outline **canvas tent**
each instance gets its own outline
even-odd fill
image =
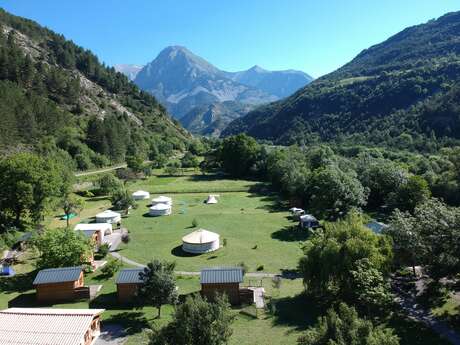
[[[156,205],[150,207],[149,211],[149,215],[152,216],[159,216],[170,215],[171,213],[171,205],[165,204],[160,204],[162,203],[158,204],[154,204]]]
[[[296,216],[300,216],[304,214],[306,212],[303,209],[295,207],[290,208],[289,210],[292,214],[292,215]]]
[[[215,195],[209,195],[206,201],[206,204],[217,204],[218,202]]]
[[[314,229],[320,227],[320,225],[317,219],[313,216],[309,214],[305,214],[307,215],[301,215],[300,218],[300,224],[299,224],[301,228],[310,228]]]
[[[158,196],[160,197],[153,198],[152,201],[152,206],[159,204],[164,204],[172,206],[172,199],[170,197],[162,196]]]
[[[111,223],[109,224],[117,223],[121,221],[121,214],[110,210],[106,210],[96,215],[96,222],[99,223]]]
[[[133,193],[132,194],[133,199],[136,200],[145,200],[150,198],[150,193],[146,191],[145,191],[140,190]]]
[[[217,234],[204,229],[199,229],[187,235],[182,238],[182,249],[186,252],[199,254],[200,253],[205,253],[214,251],[220,248],[220,236]]]

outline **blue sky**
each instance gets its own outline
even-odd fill
[[[460,10],[460,1],[454,0],[283,0],[95,0],[0,0],[0,6],[14,14],[30,18],[64,35],[78,44],[95,52],[101,60],[108,64],[127,63],[143,64],[152,60],[167,45],[183,45],[222,69],[232,71],[246,69],[256,64],[268,69],[300,69],[316,77],[332,71],[350,60],[362,50],[387,38],[408,26],[422,23],[451,11]]]

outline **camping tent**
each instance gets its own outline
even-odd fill
[[[153,205],[149,210],[149,215],[152,216],[157,216],[170,215],[171,213],[171,205],[164,204],[158,203],[160,204]]]
[[[106,211],[100,213],[96,215],[96,222],[99,223],[108,223],[112,224],[113,223],[117,223],[121,221],[121,214],[110,210],[106,210]]]
[[[314,216],[307,214],[305,215],[301,215],[300,218],[300,227],[303,228],[312,228],[312,229],[320,227],[320,225],[318,221]]]
[[[150,197],[150,193],[146,191],[145,191],[140,190],[133,193],[132,194],[133,199],[136,200],[142,200],[149,199]]]
[[[293,207],[288,210],[295,216],[300,216],[304,214],[306,212],[303,209],[295,207]]]
[[[182,238],[182,248],[185,252],[194,253],[205,253],[214,251],[220,248],[220,237],[218,234],[203,229],[199,229],[187,235]]]
[[[164,196],[160,196],[153,199],[152,200],[152,206],[159,204],[173,205],[172,204],[172,199],[168,197]]]
[[[206,201],[206,204],[217,204],[218,202],[215,196],[213,195],[209,195]]]

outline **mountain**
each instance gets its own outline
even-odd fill
[[[197,106],[193,108],[179,120],[183,126],[193,133],[197,133],[208,136],[219,136],[222,130],[232,121],[244,115],[255,108],[254,105],[239,103],[241,102],[228,101]]]
[[[289,96],[299,89],[313,81],[313,77],[301,71],[294,70],[274,71],[268,71],[256,65],[245,71],[231,73],[227,71],[227,76],[231,79],[242,84],[257,88],[280,99]]]
[[[249,104],[260,104],[275,100],[275,97],[255,88],[238,83],[228,78],[226,74],[200,57],[197,56],[184,47],[178,46],[174,46],[164,49],[157,58],[145,66],[136,76],[135,83],[142,89],[152,94],[169,109],[176,118],[180,118],[194,107],[217,102],[234,101]]]
[[[101,64],[94,54],[30,20],[11,15],[0,8],[0,134],[0,152],[5,153],[20,150],[35,150],[45,154],[56,154],[68,163],[71,168],[86,169],[124,160],[125,155],[140,155],[146,158],[152,151],[159,152],[184,147],[189,139],[189,134],[177,123],[171,119],[162,105],[151,95],[141,90],[120,73]]]
[[[133,81],[135,78],[137,74],[143,67],[143,65],[125,64],[115,64],[114,67],[116,71],[121,73],[127,76],[129,80]]]
[[[407,28],[383,42],[363,51],[350,62],[333,72],[316,80],[287,98],[256,109],[245,116],[232,122],[223,132],[223,136],[244,132],[260,139],[268,139],[278,144],[301,143],[336,140],[334,141],[352,140],[359,143],[390,144],[403,141],[416,145],[426,146],[426,136],[460,138],[460,118],[458,114],[460,94],[458,90],[460,78],[460,12],[454,12],[423,24]]]
[[[231,73],[220,70],[202,58],[194,54],[186,48],[181,46],[170,46],[160,52],[158,56],[139,71],[134,81],[139,87],[155,96],[178,120],[187,114],[188,118],[184,123],[200,122],[199,118],[193,121],[189,118],[195,113],[199,117],[203,110],[208,106],[224,102],[240,102],[239,109],[246,109],[249,105],[254,106],[277,100],[311,81],[311,77],[302,72],[294,71],[287,71],[271,72],[258,68],[252,68],[247,71]],[[235,113],[231,108],[229,114],[225,115],[226,106],[221,106],[219,112],[223,118],[232,119]],[[229,122],[225,120],[219,124],[219,131]]]

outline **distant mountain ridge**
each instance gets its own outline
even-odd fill
[[[245,71],[237,72],[226,72],[227,76],[231,79],[245,85],[251,86],[259,89],[269,94],[274,95],[281,99],[290,95],[313,80],[313,77],[301,71],[295,70],[290,70],[272,71],[266,70],[257,65]]]
[[[286,99],[263,106],[232,122],[223,132],[224,136],[243,132],[260,139],[270,140],[277,144],[302,143],[348,139],[361,143],[396,143],[400,140],[423,144],[427,135],[443,137],[443,136],[460,138],[460,119],[458,115],[460,92],[460,12],[453,12],[426,23],[407,28],[383,42],[364,50],[351,61],[335,71],[316,80],[302,88]]]
[[[275,101],[293,92],[311,81],[312,77],[300,71],[268,71],[256,66],[246,71],[238,72],[227,72],[221,70],[182,46],[170,46],[161,51],[157,57],[137,72],[134,82],[142,89],[152,94],[168,109],[171,114],[179,120],[186,115],[188,120],[183,122],[184,125],[194,122],[190,117],[194,114],[200,114],[205,107],[219,103],[228,102],[240,103],[240,105],[233,104],[230,108],[226,105],[219,107],[220,118],[217,132],[219,132],[234,118],[235,114],[243,114],[239,111],[234,113],[235,108],[240,110]],[[119,67],[119,72],[130,73],[131,69]],[[194,128],[193,132],[202,134]],[[196,111],[192,111],[195,107],[199,107]]]
[[[116,71],[122,73],[127,76],[129,80],[133,81],[135,78],[138,72],[144,67],[143,65],[127,64],[115,64],[114,67]]]

